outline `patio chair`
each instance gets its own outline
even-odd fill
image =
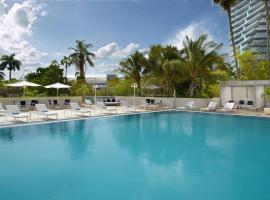
[[[218,109],[217,112],[230,112],[234,111],[234,109],[235,103],[226,102],[223,108]]]
[[[245,101],[243,100],[239,100],[239,106],[238,104],[239,109],[243,109],[245,106]]]
[[[191,101],[187,102],[186,106],[182,107],[178,107],[179,110],[193,110],[195,108],[194,103],[194,101]]]
[[[247,104],[243,107],[249,109],[250,110],[255,109],[254,102],[252,101],[247,101]]]
[[[210,102],[206,108],[201,108],[200,111],[215,111],[217,106],[217,102]]]
[[[112,112],[116,112],[114,113],[117,114],[117,109],[115,108],[109,108],[103,103],[105,102],[97,102],[96,106],[93,108],[96,110],[98,110],[102,111],[106,113],[110,113],[111,114]]]
[[[59,105],[59,104],[58,100],[53,100],[53,105],[54,107],[58,107]]]
[[[30,108],[35,108],[35,105],[38,104],[38,100],[31,100],[30,104]]]
[[[55,116],[56,119],[58,119],[58,114],[57,112],[49,111],[46,105],[44,104],[35,104],[35,107],[37,111],[39,118],[41,117],[39,116],[45,116],[48,120],[49,116]]]
[[[67,108],[68,106],[69,108],[70,104],[71,100],[69,99],[65,99],[63,103],[63,107]]]
[[[48,106],[51,107],[53,106],[52,101],[50,98],[48,101]]]
[[[90,109],[81,109],[81,108],[77,102],[70,102],[71,111],[81,114],[83,116],[85,115],[83,114],[90,113],[90,117],[91,115],[92,110]]]
[[[6,106],[7,110],[7,114],[15,120],[15,123],[17,119],[21,119],[25,118],[27,120],[27,124],[29,120],[29,116],[28,113],[21,113],[18,105],[8,105]]]
[[[19,104],[20,109],[21,109],[24,110],[22,109],[27,110],[27,105],[25,100],[21,100]]]

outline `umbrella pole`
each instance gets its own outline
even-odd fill
[[[57,105],[59,103],[58,100],[58,87],[57,90]],[[58,108],[58,105],[57,106]]]

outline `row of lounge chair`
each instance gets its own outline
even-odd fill
[[[59,119],[58,112],[49,110],[45,104],[35,104],[35,111],[28,113],[21,113],[20,109],[18,105],[7,105],[5,110],[0,102],[0,115],[4,116],[8,116],[12,117],[15,121],[18,119],[26,119],[27,123],[31,119],[31,115],[37,114],[38,118],[44,118],[55,117],[55,119]],[[84,100],[85,105],[83,106],[86,108],[81,108],[77,102],[69,102],[70,111],[75,114],[78,114],[82,116],[86,115],[90,116],[98,110],[106,114],[117,114],[117,108],[107,107],[104,102],[98,102],[95,104],[92,103],[91,100]],[[160,102],[156,104],[152,103],[148,103],[142,99],[139,106],[130,105],[127,101],[121,101],[122,110],[125,112],[133,112],[137,109],[149,109],[151,110],[160,109],[162,105],[164,107],[168,106],[168,108],[172,108],[171,103],[166,101]],[[235,108],[235,103],[231,102],[226,102],[223,107],[217,108],[217,102],[210,102],[207,107],[199,109],[202,111],[207,111],[228,112],[232,112]],[[195,110],[196,108],[193,101],[189,101],[184,107],[178,107],[177,110]]]
[[[21,112],[20,107],[17,105],[6,105],[6,109],[4,109],[0,101],[0,115],[5,117],[6,120],[8,116],[12,118],[16,121],[19,119],[25,119],[28,123],[30,119],[31,120],[33,114],[37,114],[38,118],[44,118],[44,117],[48,119],[49,117],[54,116],[56,120],[57,119],[59,118],[58,113],[59,112],[53,111],[49,111],[46,105],[47,104],[35,104],[35,111],[25,113]],[[108,108],[104,103],[105,102],[97,102],[97,104],[92,106],[93,107],[81,108],[80,105],[76,102],[70,102],[69,104],[70,108],[69,110],[73,113],[79,114],[83,116],[87,115],[89,116],[93,115],[90,113],[97,111],[99,111],[107,114],[117,114],[117,109],[112,108]]]
[[[219,108],[217,108],[217,102],[210,102],[207,107],[199,109],[201,110],[199,111],[209,111],[226,112],[230,112],[234,110],[235,104],[236,103],[230,102],[226,102],[224,106]],[[194,105],[194,103],[195,102],[191,101],[187,103],[186,106],[182,107],[178,107],[178,110],[193,110],[197,108]]]

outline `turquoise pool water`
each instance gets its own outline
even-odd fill
[[[177,200],[181,199],[192,200],[255,200],[270,199],[270,119],[254,118],[208,114],[170,112],[172,113],[158,113],[84,120],[0,129],[0,199],[7,200],[102,200]]]

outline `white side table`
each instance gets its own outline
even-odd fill
[[[270,115],[270,108],[264,108],[264,114],[266,115]]]

